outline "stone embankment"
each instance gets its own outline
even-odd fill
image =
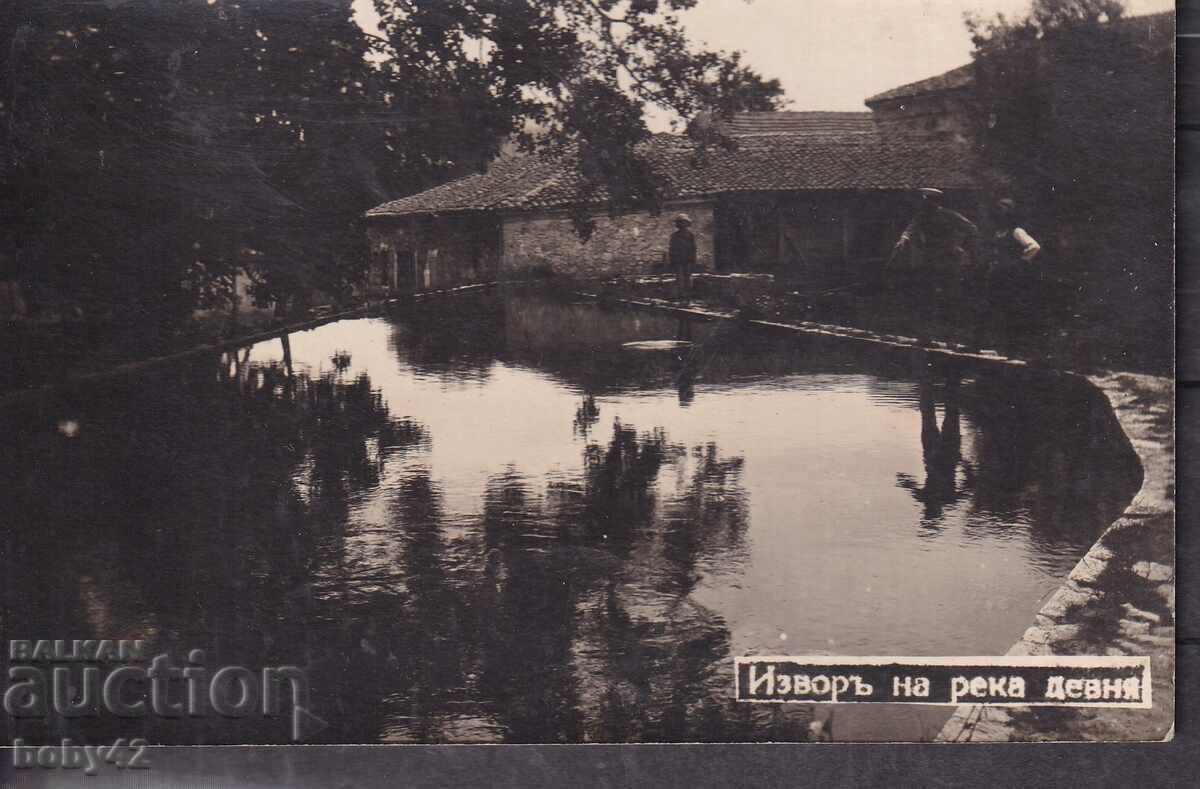
[[[1034,623],[1009,651],[1009,655],[1102,655],[1151,656],[1152,710],[1066,707],[984,707],[969,704],[958,707],[936,738],[943,742],[1162,740],[1173,735],[1175,670],[1175,510],[1174,383],[1168,378],[1128,373],[1081,376],[1106,396],[1143,469],[1142,486],[1119,519],[1110,525],[1034,618]],[[748,323],[778,330],[792,330],[902,348],[921,347],[914,338],[875,334],[859,329],[809,322],[790,324],[753,320]],[[616,299],[631,307],[653,308],[704,319],[734,319],[734,314],[654,299]],[[983,363],[1027,367],[1029,362],[988,352],[975,353],[954,344],[934,343],[922,350]]]
[[[1009,651],[1010,655],[1150,655],[1153,708],[1149,710],[1054,707],[997,708],[966,705],[959,707],[940,733],[939,741],[1163,740],[1173,732],[1175,671],[1174,466],[1174,386],[1171,380],[1149,376],[1120,373],[1087,377],[1110,401],[1117,419],[1138,456],[1143,470],[1142,486],[1120,518],[1107,529],[1035,617],[1035,622]]]
[[[1142,710],[1053,707],[996,708],[965,705],[956,710],[937,737],[943,742],[977,742],[1055,740],[1155,740],[1169,738],[1173,731],[1175,670],[1174,459],[1174,384],[1170,379],[1129,373],[1082,376],[1106,396],[1118,421],[1138,457],[1143,471],[1143,484],[1126,510],[1101,536],[1039,612],[1020,640],[1008,652],[1013,655],[1150,655],[1154,708]],[[752,319],[747,323],[765,328],[822,335],[1000,365],[1027,367],[1029,362],[940,342],[921,347],[916,339],[815,322],[783,323]],[[398,300],[394,299],[271,329],[260,334],[193,347],[180,353],[119,365],[105,372],[71,377],[65,385],[80,385],[99,378],[124,374],[198,354],[242,346],[337,320],[368,315]],[[616,303],[704,319],[735,319],[734,313],[687,306],[660,299],[617,299]],[[0,396],[0,405],[41,395],[56,387],[46,386]],[[496,287],[494,282],[416,295],[417,300]],[[600,298],[594,294],[579,293],[582,298]]]

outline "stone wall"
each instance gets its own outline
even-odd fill
[[[607,277],[665,270],[666,250],[673,227],[673,217],[681,211],[689,214],[697,244],[697,269],[711,270],[714,265],[713,241],[714,228],[712,203],[666,206],[658,216],[643,212],[610,217],[606,214],[594,215],[596,225],[592,236],[586,242],[577,235],[570,217],[563,213],[525,214],[506,216],[503,221],[503,268],[511,272],[536,267],[548,267],[555,272],[590,278]]]
[[[883,133],[927,134],[966,140],[972,131],[966,91],[949,91],[874,103],[871,107],[876,124]]]
[[[1074,707],[1022,707],[1006,708],[964,705],[956,709],[937,739],[948,742],[992,742],[1052,740],[1106,741],[1169,740],[1174,730],[1175,694],[1175,509],[1174,384],[1168,379],[1124,372],[1088,378],[1108,399],[1143,468],[1143,484],[1125,511],[1103,534],[1038,613],[1033,624],[1007,653],[1011,655],[1097,655],[1150,656],[1153,708],[1147,710]]]
[[[500,258],[499,225],[494,216],[485,214],[458,214],[434,217],[416,217],[394,220],[372,220],[367,229],[370,256],[369,281],[371,288],[394,292],[426,291],[494,280],[498,274]]]

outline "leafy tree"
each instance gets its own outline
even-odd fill
[[[783,103],[780,82],[766,79],[741,63],[741,56],[698,48],[687,37],[678,13],[697,5],[693,0],[375,0],[385,37],[375,45],[384,59],[381,71],[405,120],[407,136],[418,135],[417,144],[405,146],[406,154],[440,172],[438,165],[478,170],[494,157],[505,139],[516,134],[524,148],[554,155],[570,154],[579,161],[576,224],[586,235],[589,209],[603,194],[612,209],[631,205],[657,207],[660,198],[657,182],[635,147],[651,136],[645,121],[645,107],[652,104],[676,114],[684,122],[702,115],[725,116],[742,109],[775,109]],[[441,130],[437,146],[431,146],[422,127]]]
[[[170,316],[183,307],[180,281],[201,234],[185,232],[181,225],[196,200],[193,183],[180,180],[190,170],[201,182],[215,163],[206,155],[190,156],[201,148],[202,124],[185,127],[175,124],[169,106],[176,84],[172,68],[178,21],[156,6],[69,6],[44,1],[7,8],[4,17],[3,121],[6,241],[20,274],[39,285],[35,294],[42,302],[71,301],[97,310],[119,312],[134,309],[153,318]]]
[[[362,273],[364,235],[359,220],[364,209],[385,198],[398,184],[389,183],[384,133],[388,112],[372,92],[372,71],[366,60],[367,40],[353,19],[350,0],[295,0],[286,4],[267,0],[219,1],[216,5],[217,20],[207,28],[208,38],[190,57],[190,83],[207,92],[217,86],[214,97],[229,117],[222,143],[249,156],[287,203],[285,214],[252,234],[252,262],[261,298],[285,301],[315,287],[334,297],[346,295]]]
[[[4,62],[0,76],[6,251],[42,306],[73,306],[137,323],[168,327],[192,309],[228,299],[234,272],[244,267],[256,272],[263,297],[281,299],[308,288],[343,292],[354,278],[362,234],[355,224],[363,209],[392,190],[380,180],[370,151],[383,149],[368,109],[365,39],[351,17],[349,0],[299,0],[289,3],[137,0],[110,4],[65,4],[39,1],[5,7],[0,19]]]
[[[31,0],[0,5],[0,208],[5,216],[0,252],[4,275],[22,278],[36,308],[78,309],[138,328],[139,342],[164,337],[193,308],[228,303],[237,271],[251,271],[259,298],[286,305],[315,291],[336,298],[349,294],[366,272],[362,212],[390,196],[413,192],[485,166],[515,133],[529,149],[579,151],[581,205],[604,193],[612,204],[654,204],[657,186],[634,147],[649,136],[642,109],[651,101],[688,119],[702,113],[776,106],[781,88],[742,65],[738,56],[695,49],[686,38],[677,14],[696,0],[555,0],[379,0],[384,36],[370,37],[354,22],[351,0],[130,0],[80,4]]]
[[[1172,273],[1173,83],[1173,29],[1152,28],[1145,18],[1126,18],[1123,3],[1112,0],[1035,0],[1028,14],[1019,19],[968,20],[975,48],[976,136],[995,189],[1012,193],[1038,236],[1052,242],[1049,250],[1054,267],[1081,290],[1083,303],[1096,305],[1090,320],[1117,352],[1131,356],[1170,349],[1170,314]]]

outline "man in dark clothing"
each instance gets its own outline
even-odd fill
[[[681,213],[676,216],[674,222],[677,228],[670,238],[668,254],[669,263],[675,274],[678,294],[680,298],[685,298],[690,295],[692,271],[696,263],[696,244],[694,234],[690,231],[691,219],[685,214]]]
[[[1002,198],[994,206],[992,228],[985,238],[983,260],[986,279],[985,300],[989,339],[1012,354],[1037,350],[1044,330],[1043,322],[1048,290],[1054,285],[1043,278],[1039,244],[1022,225],[1017,215],[1016,204],[1011,198]]]
[[[896,243],[887,262],[887,269],[898,275],[900,289],[909,295],[914,303],[903,306],[922,321],[918,334],[926,341],[933,332],[945,332],[958,322],[963,300],[962,283],[969,257],[967,249],[974,246],[978,231],[975,224],[960,214],[943,206],[944,193],[937,189],[919,189],[920,202],[914,215]]]
[[[963,258],[965,242],[973,238],[978,232],[976,224],[957,211],[951,211],[941,203],[946,195],[939,189],[916,189],[921,198],[911,221],[901,234],[892,252],[890,263],[895,263],[902,253],[919,252],[925,264],[934,266],[958,263]]]
[[[944,195],[939,189],[920,189],[920,200],[916,213],[897,241],[888,262],[889,266],[899,265],[907,254],[909,266],[916,268],[951,271],[957,274],[966,257],[966,247],[976,237],[978,230],[975,224],[960,214],[944,207],[942,203]]]

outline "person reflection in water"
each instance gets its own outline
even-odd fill
[[[694,384],[695,377],[694,366],[694,347],[689,345],[679,348],[675,353],[675,380],[680,406],[687,407],[695,398]],[[685,318],[680,318],[676,329],[676,341],[692,343],[692,326],[691,321]]]
[[[600,413],[593,394],[588,393],[583,396],[580,406],[576,409],[576,413],[573,423],[573,433],[587,438],[590,430],[598,421]]]
[[[958,399],[959,380],[956,376],[946,379],[943,422],[938,427],[934,389],[932,380],[926,379],[920,383],[919,404],[921,416],[921,438],[926,481],[920,486],[912,475],[897,473],[897,485],[911,492],[914,498],[924,505],[923,522],[927,524],[939,522],[945,508],[952,506],[967,496],[973,486],[974,474],[972,467],[961,455],[960,417]],[[960,486],[958,482],[958,470],[961,465],[965,482]]]
[[[676,385],[678,396],[680,406],[685,407],[689,406],[695,398],[694,381],[694,376],[690,364],[685,360],[682,367],[676,375]]]

